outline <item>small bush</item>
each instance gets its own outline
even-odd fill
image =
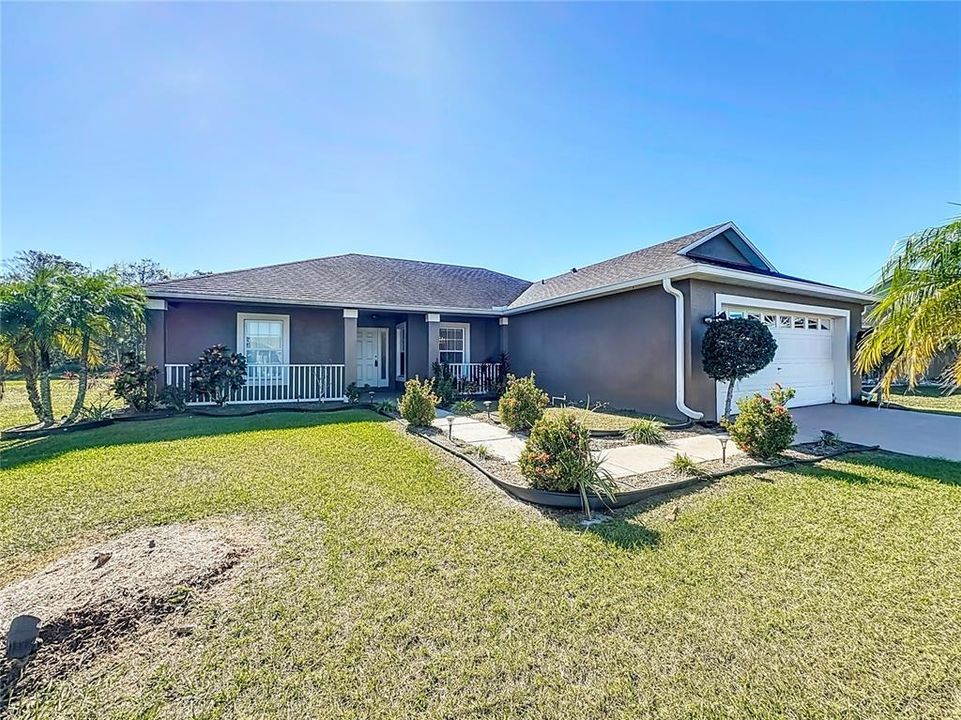
[[[389,400],[385,400],[376,404],[375,408],[378,412],[393,415],[398,412],[397,407],[394,401]]]
[[[438,399],[438,404],[442,407],[450,407],[456,396],[457,389],[454,378],[448,366],[435,361],[432,366],[432,389],[434,394]]]
[[[432,390],[432,382],[427,380],[421,381],[417,378],[406,380],[404,393],[399,400],[398,408],[401,415],[411,426],[425,427],[430,426],[434,420],[436,407],[439,400]]]
[[[361,390],[357,387],[356,383],[352,382],[346,387],[345,394],[346,399],[349,404],[355,404],[359,401],[361,394]]]
[[[243,387],[246,382],[246,357],[238,353],[232,353],[228,347],[219,344],[207,348],[195,363],[190,365],[191,391],[195,394],[208,397],[218,406],[223,406],[229,399],[232,392]]]
[[[534,489],[558,492],[579,492],[584,510],[590,517],[589,494],[613,500],[616,486],[609,473],[601,467],[601,460],[593,456],[590,450],[589,431],[570,413],[542,417],[534,426],[519,460],[520,471]]]
[[[701,474],[701,471],[695,461],[690,458],[686,453],[678,453],[671,462],[671,466],[674,472],[683,475],[694,476]]]
[[[189,393],[178,386],[172,385],[166,385],[160,392],[158,396],[158,403],[162,406],[180,413],[186,411],[189,398]]]
[[[157,397],[157,376],[159,372],[158,368],[142,363],[134,353],[128,352],[122,356],[121,362],[116,371],[114,382],[114,388],[115,396],[126,401],[128,405],[141,412],[147,412],[154,407]]]
[[[476,412],[476,407],[473,400],[465,399],[454,401],[452,408],[454,413],[460,415],[470,415]]]
[[[526,430],[531,428],[541,419],[549,401],[548,395],[536,385],[533,371],[530,376],[519,378],[513,375],[508,376],[506,389],[498,404],[498,411],[501,422],[511,431]]]
[[[648,419],[640,419],[631,425],[624,433],[625,437],[635,443],[648,444],[660,444],[664,443],[664,433],[661,425],[655,421]]]
[[[777,349],[777,344],[770,331],[764,324],[757,320],[744,318],[734,318],[725,320],[715,320],[708,328],[702,342],[702,358],[704,371],[710,377],[718,381],[728,383],[724,414],[725,419],[729,417],[735,382],[751,375],[766,367],[773,359]]]
[[[111,418],[113,412],[112,399],[102,392],[98,397],[83,407],[80,416],[81,420],[90,421],[99,421]]]
[[[764,459],[776,456],[791,445],[797,432],[797,427],[786,407],[787,402],[795,395],[794,389],[782,389],[780,385],[776,385],[772,388],[769,399],[757,393],[750,397],[740,400],[737,404],[739,412],[733,422],[723,422],[724,426],[737,446],[749,455]]]

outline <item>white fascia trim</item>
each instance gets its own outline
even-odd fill
[[[445,307],[414,305],[367,304],[359,305],[352,303],[284,299],[265,297],[253,297],[217,294],[184,293],[172,291],[150,290],[148,297],[160,299],[240,303],[258,305],[286,305],[340,309],[347,305],[364,310],[390,311],[405,313],[419,313],[424,312],[463,315],[495,316],[503,313],[495,308],[489,309]]]
[[[146,310],[150,310],[167,311],[167,304],[166,300],[150,298],[146,300],[145,307]]]
[[[683,414],[695,421],[703,418],[703,413],[689,408],[685,402],[685,379],[684,372],[685,368],[684,341],[684,301],[683,294],[672,285],[670,278],[663,278],[662,283],[663,289],[675,297],[675,401],[677,409]]]
[[[686,255],[690,250],[694,249],[729,230],[733,230],[751,249],[762,261],[770,271],[777,272],[776,268],[737,226],[732,222],[728,222],[721,226],[716,230],[708,235],[686,246],[677,252],[681,255]]]
[[[662,283],[664,279],[677,280],[694,277],[706,279],[738,280],[781,291],[796,292],[840,300],[847,300],[866,304],[875,302],[877,298],[872,295],[841,288],[834,288],[798,280],[771,277],[761,274],[697,263],[676,270],[666,271],[621,282],[577,292],[512,308],[496,308],[499,312],[509,316],[540,309],[628,291]]]
[[[348,319],[357,319],[359,314],[358,309],[345,308],[343,311],[343,318]]]
[[[840,400],[835,391],[835,402],[839,404],[850,404],[852,395],[851,377],[852,373],[852,357],[853,339],[851,333],[850,310],[801,303],[767,300],[767,299],[717,293],[715,297],[715,313],[719,315],[724,305],[744,306],[828,316],[840,320],[841,332],[837,332],[838,322],[832,332],[832,354],[835,367],[835,387],[843,387],[844,393]],[[719,418],[721,411],[719,407],[718,412]]]

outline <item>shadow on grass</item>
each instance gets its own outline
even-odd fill
[[[847,454],[831,459],[837,462],[864,469],[864,473],[852,472],[820,463],[783,469],[807,473],[815,473],[822,477],[828,478],[855,485],[874,485],[914,489],[918,486],[911,480],[918,479],[925,479],[948,485],[961,485],[961,463],[948,460],[919,457],[880,450],[871,452]],[[907,476],[903,480],[898,478],[898,473]],[[885,477],[883,473],[892,473],[894,475]]]
[[[47,460],[77,450],[134,444],[171,441],[252,431],[306,428],[324,425],[367,422],[388,422],[387,418],[365,409],[349,409],[341,411],[312,414],[300,413],[279,413],[245,416],[226,416],[214,417],[182,416],[148,421],[115,423],[109,426],[80,432],[30,439],[0,442],[0,468],[9,469],[33,462]]]

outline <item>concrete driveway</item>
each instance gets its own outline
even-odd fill
[[[961,462],[961,416],[956,416],[849,405],[832,404],[791,409],[799,430],[797,442],[819,440],[822,429],[837,432],[843,440],[868,445],[878,445],[887,450],[913,455],[944,458]]]

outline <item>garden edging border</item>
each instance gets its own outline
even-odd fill
[[[814,458],[788,460],[777,464],[757,463],[721,471],[682,478],[676,481],[655,486],[616,494],[613,503],[607,503],[597,495],[588,499],[591,510],[619,509],[648,498],[735,474],[815,463],[847,454],[876,451],[881,447],[876,445],[849,448]],[[480,472],[498,487],[517,499],[547,507],[582,510],[581,496],[575,493],[562,493],[538,490],[509,483],[495,475],[468,456],[441,443],[428,435],[413,430],[407,425],[407,432],[423,439],[463,461]],[[375,409],[377,413],[403,424],[400,419]]]

